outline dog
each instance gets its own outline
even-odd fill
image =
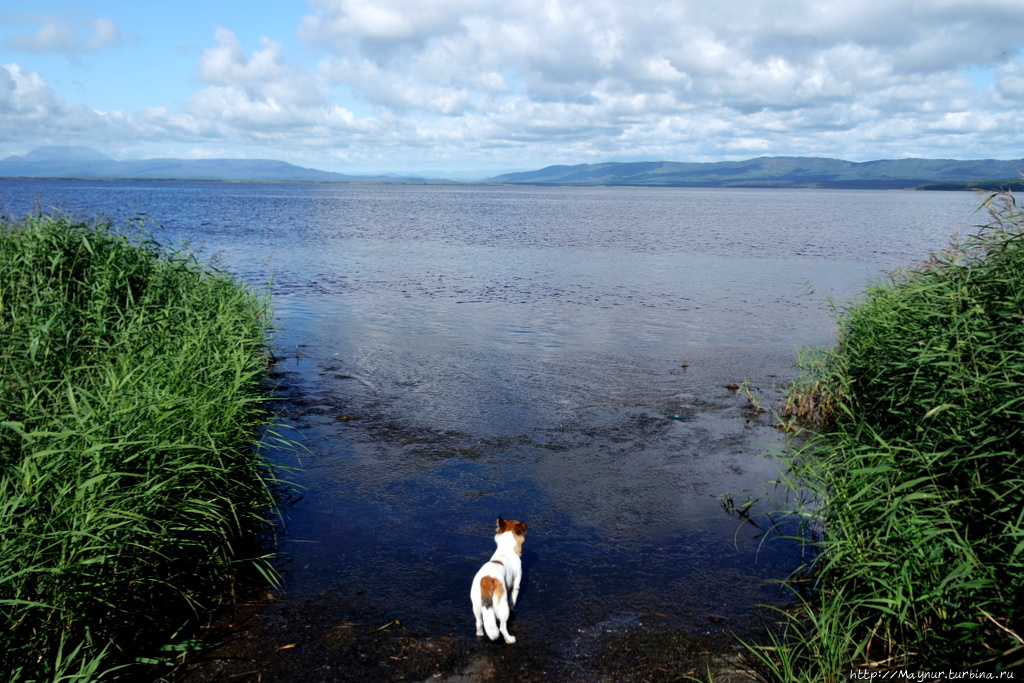
[[[521,552],[528,524],[513,520],[503,520],[499,515],[495,535],[497,548],[491,559],[480,568],[473,581],[470,593],[476,624],[476,636],[482,637],[485,631],[490,640],[496,640],[501,634],[507,644],[513,644],[517,640],[508,632],[507,621],[518,597],[522,575]]]

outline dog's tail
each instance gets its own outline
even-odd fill
[[[500,580],[490,576],[485,576],[480,579],[481,593],[481,601],[483,609],[482,619],[485,631],[489,639],[496,640],[501,636],[494,608],[495,602],[499,602],[504,598],[505,588]]]

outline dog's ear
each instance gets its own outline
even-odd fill
[[[520,535],[525,535],[528,529],[527,524],[523,522],[519,522],[516,532]]]
[[[497,516],[496,529],[497,533],[501,533],[503,531],[505,523],[501,516]]]

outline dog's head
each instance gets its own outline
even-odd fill
[[[511,533],[515,540],[515,550],[517,554],[521,554],[521,550],[525,537],[528,528],[526,523],[513,520],[504,520],[499,516],[497,519],[496,536],[506,533]]]

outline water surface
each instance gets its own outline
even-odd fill
[[[166,241],[191,240],[256,288],[270,288],[280,329],[275,336],[282,407],[304,450],[300,456],[274,452],[302,494],[288,509],[284,603],[330,594],[355,598],[380,620],[395,619],[427,636],[446,635],[473,641],[467,582],[492,550],[491,529],[497,515],[529,522],[524,558],[526,577],[513,631],[522,643],[543,644],[568,659],[589,627],[652,622],[700,634],[743,628],[760,602],[778,603],[786,596],[766,580],[783,578],[801,562],[800,548],[782,541],[765,542],[766,513],[781,504],[770,485],[781,464],[769,451],[780,436],[730,386],[747,380],[769,400],[791,375],[798,348],[829,343],[834,333],[825,298],[849,299],[870,279],[941,246],[954,231],[980,222],[974,194],[920,192],[55,181],[0,181],[3,209],[19,215],[39,204],[123,217],[145,213],[163,226],[158,235]],[[760,529],[724,513],[718,497],[728,492],[739,502],[757,496]]]

